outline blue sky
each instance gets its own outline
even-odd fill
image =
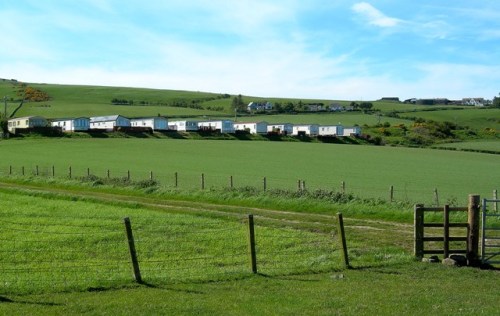
[[[336,0],[210,0],[17,0],[0,2],[0,24],[2,44],[0,51],[0,77],[30,82],[140,87],[202,91],[272,97],[320,98],[354,100],[374,100],[386,96],[427,98],[444,97],[455,99],[466,97],[484,97],[490,99],[500,93],[500,0],[388,0],[358,1]]]

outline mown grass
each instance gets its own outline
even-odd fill
[[[132,223],[143,281],[150,285],[163,285],[181,282],[204,282],[243,278],[251,275],[248,252],[247,227],[245,216],[230,216],[223,219],[207,216],[199,216],[169,211],[149,210],[141,206],[108,204],[76,199],[62,199],[54,195],[37,195],[5,191],[0,192],[2,216],[1,246],[1,293],[35,293],[129,286],[132,282],[130,259],[122,219],[129,216]],[[332,222],[328,233],[304,231],[282,227],[270,227],[256,217],[256,235],[259,271],[268,275],[284,275],[308,272],[328,271],[342,267],[337,240],[330,234],[336,229]]]
[[[443,311],[471,315],[496,313],[499,288],[499,271],[485,271],[469,268],[453,268],[414,262],[409,254],[411,246],[411,228],[407,231],[404,226],[392,226],[390,230],[357,221],[348,221],[347,231],[349,250],[354,269],[348,270],[333,269],[311,275],[308,268],[291,273],[267,273],[259,274],[243,273],[236,277],[207,277],[207,269],[198,270],[202,276],[182,282],[171,279],[173,271],[148,280],[148,285],[132,284],[130,269],[123,275],[124,279],[108,283],[90,284],[78,275],[79,283],[63,292],[52,284],[34,291],[32,287],[16,293],[2,290],[0,312],[4,314],[26,314],[35,315],[58,314],[221,314],[293,314],[316,315],[401,314],[425,314]],[[181,210],[163,211],[144,209],[138,205],[133,208],[78,199],[66,199],[56,195],[43,195],[1,190],[2,217],[14,222],[23,222],[39,229],[45,226],[45,234],[64,227],[66,233],[69,226],[77,224],[91,230],[108,222],[102,223],[103,217],[120,218],[126,214],[131,216],[140,256],[146,254],[153,264],[166,252],[175,257],[180,254],[179,247],[185,247],[198,256],[204,251],[216,253],[232,247],[238,238],[226,245],[221,239],[200,243],[195,233],[200,229],[210,232],[221,227],[228,230],[241,226],[237,222],[212,218],[208,213],[204,216],[183,214]],[[258,227],[257,238],[263,231],[273,237],[272,245],[280,244],[286,249],[297,246],[295,238],[309,238],[307,231]],[[81,249],[82,241],[70,242],[67,235],[59,234],[55,238],[68,243],[65,247]],[[155,231],[159,233],[150,242],[139,233],[144,229],[151,234]],[[171,243],[159,242],[162,234],[176,237]],[[183,234],[197,242],[193,245],[180,242]],[[185,261],[186,268],[191,271],[197,269],[191,261]],[[146,266],[145,277],[157,268]],[[3,222],[2,234],[8,233],[9,225]],[[47,218],[59,218],[58,222],[48,221],[53,225],[47,227]],[[286,256],[286,266],[293,265],[295,261]],[[152,244],[151,248],[142,248],[141,244]],[[180,268],[178,276],[186,277]],[[168,222],[160,221],[167,216]],[[457,291],[457,283],[462,290]],[[4,265],[7,258],[3,256]]]
[[[497,152],[500,152],[500,143],[499,141],[489,140],[485,140],[481,141],[472,141],[452,143],[443,144],[439,144],[439,147],[450,148],[462,149],[477,150]]]
[[[443,121],[448,121],[455,124],[463,126],[468,126],[477,130],[483,130],[486,128],[490,128],[497,132],[497,136],[500,129],[500,120],[497,118],[500,117],[500,109],[494,108],[465,108],[467,109],[454,110],[432,111],[424,111],[407,113],[401,114],[401,117],[412,117],[421,118],[426,120]]]
[[[178,173],[178,188],[188,190],[201,188],[201,174],[204,174],[205,188],[228,188],[232,175],[234,187],[248,187],[263,188],[263,180],[265,176],[267,189],[281,189],[296,190],[298,180],[304,180],[308,190],[322,189],[332,191],[340,191],[344,180],[346,193],[353,194],[362,198],[377,198],[388,201],[390,185],[394,186],[394,200],[401,202],[435,204],[434,189],[438,189],[440,205],[446,203],[462,205],[466,203],[467,195],[472,193],[489,197],[498,184],[498,175],[495,171],[498,160],[496,155],[462,152],[386,147],[354,146],[313,143],[222,141],[195,140],[191,141],[170,139],[132,139],[39,139],[11,140],[0,142],[3,161],[0,170],[3,175],[7,175],[11,165],[14,175],[20,175],[24,166],[26,175],[34,175],[38,165],[40,175],[51,176],[53,165],[57,177],[67,177],[70,165],[74,177],[87,175],[87,167],[94,176],[105,177],[110,169],[110,177],[117,178],[126,176],[129,170],[133,180],[148,179],[152,170],[155,180],[164,186],[172,188],[175,184],[174,173]],[[481,181],[470,181],[471,177]]]
[[[254,314],[265,315],[288,314],[313,315],[392,315],[406,314],[419,315],[438,313],[469,315],[487,314],[494,315],[498,310],[497,306],[499,285],[497,272],[460,268],[447,268],[440,265],[427,265],[418,263],[364,270],[350,270],[344,272],[276,278],[257,276],[242,280],[200,284],[182,284],[156,288],[134,288],[95,292],[78,292],[55,295],[47,294],[24,296],[7,296],[0,306],[2,313],[39,315],[56,314],[133,314],[140,315],[163,314],[190,315],[194,314],[209,315],[217,314],[222,315]]]
[[[89,86],[46,84],[29,83],[29,86],[44,91],[52,98],[47,102],[25,103],[15,116],[40,115],[48,118],[103,115],[120,114],[126,116],[155,116],[159,113],[170,117],[175,116],[211,116],[230,115],[234,114],[231,104],[233,96],[222,98],[220,93],[158,89],[153,89],[122,87]],[[12,98],[17,99],[16,91],[17,87],[12,85],[10,80],[0,81],[0,91]],[[195,109],[187,107],[159,106],[155,103],[170,103],[176,101],[186,101],[189,106],[194,99],[202,109]],[[268,100],[274,102],[298,102],[298,99],[266,98],[250,96],[244,96],[244,102]],[[133,106],[119,106],[110,104],[113,98],[135,102]],[[322,102],[326,104],[332,102],[327,100],[301,100],[305,102]],[[10,114],[20,102],[13,102],[9,107]],[[149,105],[140,105],[140,101],[149,102]]]

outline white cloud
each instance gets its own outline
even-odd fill
[[[384,33],[405,32],[409,40],[424,38],[419,67],[412,67],[411,56],[406,57],[403,42],[397,51],[402,55],[390,60],[371,49],[367,55],[352,32],[352,46],[344,43],[328,44],[328,40],[311,39],[310,30],[299,28],[296,19],[300,19],[305,9],[297,0],[284,0],[277,5],[268,1],[236,1],[222,0],[215,5],[209,0],[185,1],[178,0],[165,2],[158,0],[145,3],[139,8],[127,2],[120,6],[118,1],[104,2],[102,7],[98,0],[86,0],[97,6],[94,10],[107,18],[82,13],[81,19],[72,8],[46,8],[38,14],[24,16],[19,12],[0,12],[0,27],[7,31],[2,41],[7,42],[10,52],[0,52],[5,62],[0,64],[0,74],[4,77],[36,82],[123,86],[203,91],[275,97],[282,97],[371,100],[394,95],[401,98],[420,97],[440,97],[457,98],[475,96],[490,97],[496,94],[499,69],[476,65],[465,65],[466,61],[446,64],[430,62],[459,54],[464,59],[463,47],[449,46],[446,56],[436,54],[444,51],[442,46],[424,47],[427,42],[449,37],[456,25],[444,16],[422,13],[406,21],[388,16],[366,2],[359,2],[350,8],[371,25],[382,28]],[[127,18],[134,7],[141,11],[151,24]],[[492,56],[467,60],[491,62]],[[498,38],[499,33],[492,28],[487,37]],[[426,50],[433,51],[429,58],[422,53]],[[110,10],[115,10],[115,14],[105,15]],[[325,47],[329,47],[330,52],[324,53]],[[348,50],[357,52],[350,55]]]
[[[416,35],[431,39],[444,39],[448,37],[451,32],[451,26],[443,20],[433,20],[435,21],[423,22],[422,23],[416,22],[412,22],[413,29]]]
[[[374,25],[380,27],[386,28],[398,26],[402,21],[402,20],[396,18],[390,17],[386,15],[379,10],[374,7],[370,4],[366,2],[361,2],[353,5],[352,10],[364,18],[369,24]]]
[[[276,54],[256,56],[250,63],[239,65],[239,58],[248,58],[248,56],[220,56],[212,55],[205,58],[193,55],[189,61],[193,67],[183,66],[173,67],[162,66],[155,70],[114,70],[98,67],[78,67],[53,69],[29,64],[0,65],[2,77],[31,82],[62,83],[72,84],[137,87],[186,90],[249,95],[268,97],[285,97],[326,99],[361,100],[375,100],[385,96],[397,96],[403,99],[415,97],[420,98],[443,97],[451,99],[460,99],[464,97],[480,97],[491,98],[499,92],[494,80],[500,72],[500,66],[488,67],[480,65],[470,65],[438,63],[418,65],[414,70],[416,76],[411,80],[402,81],[394,75],[383,74],[361,76],[347,72],[343,57],[336,59],[330,59],[315,55],[304,55],[301,51],[294,54],[280,56]]]

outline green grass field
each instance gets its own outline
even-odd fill
[[[228,98],[219,98],[221,94],[204,92],[115,87],[62,85],[52,84],[29,84],[30,86],[47,92],[51,97],[51,101],[26,103],[16,114],[16,116],[41,115],[48,118],[103,115],[119,114],[132,117],[139,116],[148,116],[160,114],[169,117],[185,117],[222,116],[231,117],[234,113],[231,108],[232,96]],[[385,113],[394,111],[409,112],[402,116],[413,116],[440,121],[444,120],[481,129],[489,127],[498,129],[498,110],[483,110],[466,107],[462,110],[447,110],[451,107],[439,107],[440,111],[427,111],[433,107],[406,104],[394,102],[374,101],[374,108]],[[323,114],[257,116],[252,120],[263,120],[271,122],[310,123],[326,124],[363,125],[373,125],[386,122],[393,124],[408,124],[407,120],[374,115],[354,114],[345,113],[339,114],[321,113]],[[181,100],[201,100],[200,105],[205,109],[197,109],[155,105],[141,106],[136,103],[141,101],[152,102],[171,102]],[[17,86],[13,86],[10,80],[0,81],[0,96],[6,96],[17,100]],[[268,100],[272,102],[298,102],[300,99],[267,98],[248,96],[243,96],[244,102]],[[110,104],[113,98],[136,101],[134,106],[120,106]],[[12,113],[20,102],[8,102],[8,113]],[[310,100],[304,99],[303,102],[318,102],[329,104],[335,100]],[[347,106],[351,101],[334,101]],[[207,110],[216,107],[223,109],[222,111]]]
[[[245,141],[176,140],[170,139],[63,139],[30,139],[1,141],[0,148],[2,155],[1,172],[6,175],[11,165],[14,174],[20,175],[23,166],[26,174],[34,174],[37,165],[40,174],[51,175],[53,165],[57,176],[67,177],[70,165],[74,177],[87,175],[87,167],[93,175],[105,177],[109,168],[112,177],[125,177],[129,170],[133,179],[148,179],[152,170],[154,178],[165,186],[174,187],[174,173],[178,172],[178,186],[184,189],[200,189],[201,173],[205,174],[205,187],[228,187],[230,175],[236,187],[252,186],[262,189],[264,176],[268,188],[297,189],[297,180],[305,180],[308,189],[340,190],[341,182],[345,182],[346,191],[362,197],[388,199],[390,185],[394,186],[394,200],[429,204],[434,202],[434,189],[438,189],[440,202],[465,203],[468,194],[476,193],[489,198],[493,190],[498,188],[498,156],[488,154],[388,147],[358,146],[312,143]]]
[[[413,256],[412,203],[435,204],[437,188],[439,205],[466,206],[468,193],[489,197],[499,184],[498,155],[459,151],[296,142],[173,139],[160,136],[130,138],[108,138],[44,138],[35,136],[0,141],[0,315],[92,315],[157,314],[258,315],[350,315],[497,314],[500,286],[498,270],[455,268],[417,262]],[[234,117],[230,98],[218,99],[219,94],[201,92],[44,84],[29,84],[48,93],[53,100],[36,103],[25,103],[15,116],[39,115],[49,118],[119,114],[130,117],[160,115],[170,117]],[[403,117],[450,122],[469,126],[477,131],[498,134],[500,109],[462,109],[427,111],[430,107],[376,101],[373,108],[381,110],[382,116],[359,113],[238,116],[238,121],[255,121],[354,125],[399,124],[411,125],[414,121],[383,116],[396,110]],[[123,223],[124,216],[131,218],[144,284],[134,283]],[[163,106],[120,106],[111,104],[112,98],[162,103],[183,100],[199,100],[204,109]],[[259,274],[251,273],[248,255],[247,217],[249,213],[255,214]],[[338,211],[344,214],[351,269],[345,269],[341,261],[335,215]],[[438,145],[463,149],[498,150],[498,140]],[[352,194],[361,198],[339,202],[328,201],[328,191],[342,191],[341,182],[345,184],[345,198]],[[0,96],[17,97],[10,81],[0,81]],[[311,194],[292,196],[281,189],[297,192],[297,180],[303,180]],[[297,100],[243,96],[244,101],[299,102]],[[19,103],[9,101],[7,113],[12,113]],[[394,186],[394,202],[389,201],[390,186]],[[300,100],[328,104],[333,100]],[[128,173],[135,182],[128,184],[124,179]],[[160,186],[148,182],[151,173]],[[230,176],[237,190],[229,190]],[[451,218],[464,220],[462,213]],[[111,185],[105,182],[109,170]],[[436,215],[428,220],[443,221]],[[201,174],[206,188],[201,189]],[[175,188],[174,173],[179,183]],[[86,177],[87,172],[98,177]]]
[[[63,199],[55,195],[41,195],[21,194],[10,191],[0,192],[2,221],[2,230],[0,234],[2,259],[0,289],[2,293],[25,294],[74,290],[84,291],[90,288],[126,286],[134,282],[123,219],[128,216],[131,221],[142,278],[146,284],[157,286],[176,283],[217,281],[243,278],[252,275],[248,251],[247,220],[245,216],[228,216],[224,219],[184,214],[172,209],[151,210],[141,207],[122,204],[109,205],[85,200]],[[324,233],[303,231],[282,227],[269,227],[257,216],[255,220],[256,244],[259,254],[257,267],[260,272],[270,276],[287,275],[308,272],[319,272],[342,268],[338,243],[332,234],[336,229],[334,220]]]
[[[500,152],[500,142],[498,141],[492,141],[494,140],[489,141],[483,140],[485,141],[475,141],[465,142],[455,143],[443,144],[439,144],[439,147],[453,148],[462,149],[476,150],[493,151]]]
[[[227,98],[220,98],[221,94],[217,93],[137,88],[92,86],[84,86],[29,83],[29,86],[46,92],[51,97],[51,101],[25,103],[15,116],[40,115],[49,118],[107,115],[118,114],[131,117],[142,116],[153,116],[160,114],[169,117],[211,116],[232,115],[231,103],[234,96]],[[194,100],[199,100],[201,106],[205,109],[196,109],[181,107],[151,105],[143,106],[137,104],[142,101],[153,103],[166,103],[185,100],[189,103]],[[6,96],[17,100],[17,87],[12,85],[10,80],[0,81],[0,96]],[[268,98],[244,96],[244,102],[268,100],[274,102],[299,101],[291,99]],[[134,101],[134,106],[119,106],[110,104],[113,98]],[[12,113],[20,102],[8,102],[8,113]],[[316,102],[331,103],[327,100],[301,100],[305,102]],[[208,108],[219,108],[223,111],[213,111]]]
[[[105,200],[99,191],[88,192],[94,199],[80,197],[85,189],[69,189],[66,194],[55,193],[50,186],[35,186],[28,184],[0,189],[2,251],[0,313],[8,315],[95,314],[250,314],[352,315],[367,314],[425,314],[441,311],[471,315],[496,313],[499,289],[499,272],[469,268],[455,268],[416,262],[411,257],[412,226],[387,222],[345,219],[349,253],[354,269],[344,270],[331,255],[338,253],[328,232],[331,218],[254,209],[262,213],[257,218],[256,236],[258,245],[258,265],[264,267],[259,275],[250,273],[248,264],[240,265],[239,252],[246,252],[244,222],[225,210],[226,206],[191,204],[174,206],[157,202],[152,205],[139,198]],[[122,220],[124,216],[130,216],[146,285],[133,283]],[[307,221],[323,229],[303,230],[297,224]],[[207,266],[206,257],[217,258]],[[464,290],[456,291],[457,282]],[[177,262],[178,255],[186,259]],[[314,249],[300,246],[310,244]]]
[[[459,125],[466,126],[479,130],[483,130],[486,128],[491,128],[497,130],[497,134],[500,129],[500,109],[467,108],[468,109],[456,110],[432,111],[414,112],[403,114],[403,117],[407,116],[423,118],[427,120],[442,121],[448,121]]]

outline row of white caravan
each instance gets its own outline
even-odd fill
[[[40,116],[23,117],[10,119],[8,122],[8,131],[15,134],[17,129],[25,129],[37,127],[45,127],[50,126],[59,128],[65,132],[73,132],[93,130],[102,130],[111,131],[118,128],[145,129],[150,129],[154,131],[177,131],[181,132],[198,131],[215,131],[223,133],[234,133],[239,131],[243,131],[253,134],[269,134],[290,135],[295,136],[299,135],[316,136],[344,136],[359,135],[361,131],[360,127],[346,127],[339,125],[297,124],[286,123],[278,124],[272,124],[265,122],[235,122],[231,120],[211,120],[207,121],[187,120],[180,120],[170,121],[166,118],[161,116],[138,118],[127,118],[120,115],[111,115],[113,116],[84,117],[48,120]]]
[[[169,130],[182,131],[184,132],[206,130],[214,130],[223,133],[234,133],[240,131],[244,131],[253,134],[268,134],[289,135],[296,136],[300,135],[313,136],[349,136],[362,134],[360,126],[350,127],[345,127],[341,125],[298,124],[284,123],[275,124],[269,123],[263,121],[259,122],[235,122],[231,120],[202,121],[186,120],[180,120],[178,121],[168,121]]]

